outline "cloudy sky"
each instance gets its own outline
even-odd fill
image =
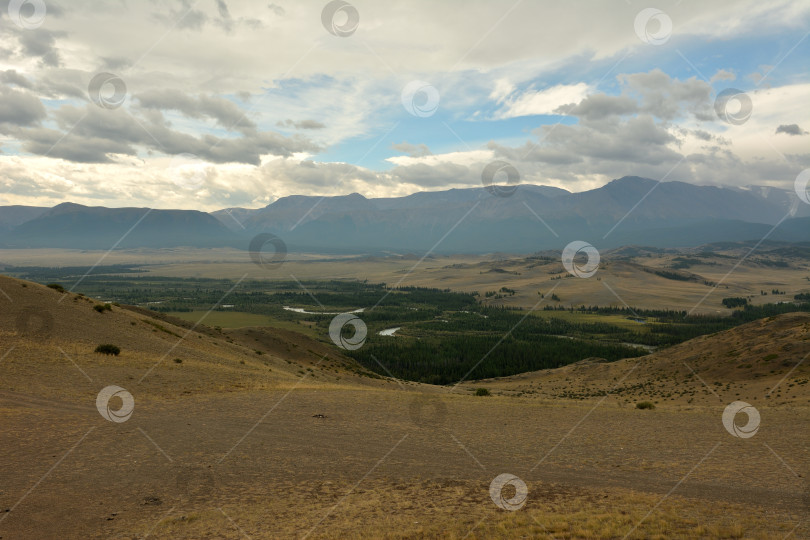
[[[810,3],[791,0],[663,1],[654,5],[633,0],[578,3],[551,1],[377,1],[97,0],[0,0],[0,203],[48,206],[68,201],[91,205],[213,209],[236,206],[260,207],[289,194],[334,195],[357,192],[369,197],[406,195],[417,191],[480,186],[482,169],[494,159],[509,162],[520,172],[521,182],[551,185],[574,191],[595,188],[626,174],[712,185],[767,185],[791,189],[798,173],[810,166]]]

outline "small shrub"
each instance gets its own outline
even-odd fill
[[[95,352],[98,353],[107,355],[118,356],[120,353],[120,347],[110,344],[101,344],[96,347]]]
[[[491,395],[488,389],[484,388],[480,388],[476,389],[475,394],[477,396],[489,396]]]
[[[61,293],[65,293],[66,292],[64,288],[61,284],[56,283],[52,283],[47,285],[47,287],[55,290]]]
[[[655,406],[652,402],[646,401],[642,401],[644,402],[638,402],[636,405],[636,409],[646,410],[651,410],[655,408]]]
[[[178,364],[180,364],[184,361],[182,359],[178,358],[174,358],[174,362]]]
[[[105,311],[112,311],[112,307],[111,304],[107,303],[105,304],[98,304],[93,307],[94,310],[100,313],[102,313]]]

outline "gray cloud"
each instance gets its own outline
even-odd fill
[[[291,127],[297,129],[307,129],[312,130],[323,129],[327,126],[323,123],[312,119],[307,119],[300,121],[295,121],[291,119],[287,119],[276,124],[281,127]]]
[[[12,70],[0,71],[0,82],[8,84],[12,84],[17,86],[21,88],[30,89],[34,86],[32,84],[26,77],[19,73],[15,70],[11,69]]]
[[[166,26],[183,30],[193,30],[198,31],[202,29],[208,21],[208,16],[202,11],[196,8],[196,3],[193,3],[188,0],[180,0],[176,8],[170,7],[167,13],[156,13],[151,16]]]
[[[690,114],[699,120],[706,121],[714,118],[710,98],[713,89],[709,84],[694,77],[683,81],[674,79],[659,69],[655,69],[649,72],[629,74],[619,76],[619,80],[627,85],[625,91],[630,96],[638,96],[639,100],[639,111],[666,120],[672,120]]]
[[[259,165],[263,155],[288,156],[300,152],[317,152],[320,148],[309,140],[299,136],[287,137],[277,133],[248,130],[239,138],[229,138],[206,135],[196,137],[173,129],[158,110],[147,111],[140,119],[124,109],[106,110],[90,104],[82,108],[66,105],[56,111],[53,115],[61,130],[41,128],[20,130],[17,135],[24,143],[24,150],[36,154],[57,157],[72,161],[88,163],[110,163],[112,159],[109,154],[137,155],[137,147],[143,147],[153,151],[169,154],[189,153],[215,163],[242,163]]]
[[[424,144],[415,145],[404,141],[401,143],[395,143],[391,145],[392,149],[403,153],[411,157],[423,157],[432,155],[432,153],[428,147]]]
[[[793,124],[787,125],[783,124],[778,126],[775,132],[776,134],[783,133],[789,135],[795,136],[799,136],[808,134],[809,133],[801,128],[797,124]]]
[[[216,0],[217,8],[219,14],[219,18],[217,22],[225,31],[229,33],[233,30],[234,22],[231,16],[228,6],[224,0]]]
[[[604,94],[594,94],[587,97],[578,104],[567,105],[559,108],[556,112],[579,117],[585,120],[600,120],[612,116],[620,116],[632,114],[638,112],[638,105],[636,101],[627,96],[608,96]]]
[[[129,58],[123,57],[99,57],[102,62],[100,71],[119,71],[130,68],[132,64],[132,62]]]
[[[224,98],[216,96],[204,95],[195,98],[177,90],[150,90],[134,96],[141,106],[148,109],[169,110],[176,110],[191,118],[213,118],[223,127],[227,129],[233,128],[240,131],[255,130],[257,125],[247,118],[244,112],[234,103]]]
[[[43,97],[54,99],[75,98],[85,101],[88,99],[87,91],[89,82],[93,75],[79,70],[69,69],[52,69],[41,73],[35,80],[35,90]]]
[[[27,92],[15,89],[5,86],[0,86],[0,132],[9,133],[15,131],[15,128],[22,126],[30,126],[35,125],[42,121],[46,116],[46,109],[38,98]]]
[[[59,67],[61,62],[59,52],[55,46],[57,33],[51,32],[41,28],[19,32],[18,36],[23,55],[34,57],[39,57],[43,65],[51,67]]]

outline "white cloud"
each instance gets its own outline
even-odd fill
[[[733,71],[724,69],[720,69],[711,77],[710,82],[713,83],[717,81],[732,81],[736,80],[736,76]]]
[[[447,163],[468,166],[478,163],[487,162],[494,159],[494,154],[492,150],[473,150],[415,157],[409,156],[393,156],[385,160],[399,166],[424,165],[435,166]]]
[[[509,155],[525,180],[582,190],[623,174],[663,176],[682,155],[689,156],[671,178],[717,183],[774,182],[809,156],[802,137],[773,136],[778,124],[810,126],[802,101],[810,89],[802,84],[753,92],[754,114],[746,125],[732,128],[713,118],[708,84],[696,79],[677,81],[660,71],[630,74],[620,80],[621,96],[599,94],[588,82],[578,80],[581,62],[618,57],[627,51],[666,54],[665,47],[653,49],[639,42],[632,28],[639,5],[595,3],[582,10],[558,1],[522,2],[507,14],[510,6],[495,2],[426,1],[384,3],[352,0],[360,14],[360,28],[350,39],[333,37],[320,25],[322,3],[293,2],[283,5],[228,0],[227,10],[218,10],[215,2],[93,2],[90,7],[67,2],[60,17],[54,0],[49,5],[47,44],[57,52],[62,68],[47,67],[20,42],[20,30],[0,16],[0,69],[13,69],[32,84],[24,90],[46,101],[47,120],[27,133],[43,152],[66,134],[85,110],[87,83],[97,71],[114,71],[125,80],[131,97],[161,89],[189,97],[192,118],[178,112],[143,111],[135,98],[115,113],[130,114],[122,137],[106,136],[116,127],[115,116],[94,110],[46,157],[12,155],[27,142],[20,131],[3,132],[0,162],[0,195],[26,204],[52,204],[66,200],[97,204],[200,208],[266,204],[281,195],[360,192],[369,196],[403,194],[416,190],[479,185],[481,166],[498,155]],[[373,139],[391,129],[402,110],[398,94],[409,80],[428,80],[442,91],[441,111],[461,117],[506,119],[559,112],[563,105],[580,125],[543,129],[527,144],[499,139],[485,148],[429,156],[422,152],[388,158],[391,171],[374,171],[341,163],[312,162],[318,147],[348,146],[356,138]],[[675,24],[672,44],[680,36],[706,41],[766,33],[807,23],[810,3],[787,0],[719,0],[715,2],[673,4],[665,8]],[[163,173],[162,151],[189,151],[203,155],[211,138],[225,135],[203,187],[195,193],[179,191]],[[264,137],[247,136],[242,151],[256,166],[227,163],[239,148],[231,147],[221,125],[243,111]],[[325,128],[296,133],[292,121],[289,141],[272,135],[286,119],[320,121]],[[543,88],[530,85],[550,72],[570,74],[570,80]],[[70,163],[57,156],[96,158],[111,153],[112,163]],[[712,81],[734,81],[732,67],[715,72]],[[407,134],[408,140],[417,146],[425,142]],[[278,147],[277,156],[266,151]]]
[[[531,89],[513,97],[507,99],[503,107],[495,113],[495,119],[506,119],[524,116],[558,114],[558,109],[564,106],[579,103],[587,96],[591,89],[589,85],[582,83],[577,83],[572,85],[556,85],[539,91]]]

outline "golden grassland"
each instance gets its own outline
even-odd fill
[[[470,482],[434,482],[392,483],[377,479],[370,479],[346,496],[344,487],[335,484],[290,486],[290,497],[267,498],[260,501],[251,500],[250,496],[218,507],[190,504],[171,513],[155,526],[156,536],[192,538],[255,536],[272,532],[272,536],[284,538],[400,538],[483,539],[536,538],[545,540],[621,538],[659,540],[706,538],[729,539],[781,539],[791,532],[795,535],[798,515],[785,510],[766,513],[751,512],[748,506],[731,502],[714,504],[709,508],[702,502],[674,496],[661,501],[661,496],[633,492],[627,489],[573,489],[551,485],[530,485],[531,500],[518,512],[500,510],[486,497],[487,486]]]
[[[810,462],[804,435],[810,428],[810,373],[802,361],[810,351],[810,315],[792,314],[755,322],[642,357],[608,364],[593,360],[553,370],[439,388],[375,377],[343,356],[324,336],[308,336],[283,328],[218,329],[143,310],[117,307],[99,314],[93,300],[0,276],[0,371],[0,457],[5,465],[0,500],[2,538],[256,538],[777,538],[810,536],[806,480]],[[734,399],[746,399],[760,410],[763,425],[754,438],[742,440],[727,433],[720,419],[725,406]],[[489,498],[489,483],[500,472],[513,472],[528,484],[527,505],[515,513],[499,509]],[[99,390],[112,383],[125,388],[135,397],[135,412],[128,421],[116,425],[100,417],[95,402]],[[100,342],[121,346],[121,356],[105,356],[92,352]],[[187,468],[197,471],[196,485],[181,482]],[[653,411],[634,408],[641,400],[657,402]],[[491,397],[473,396],[478,387],[490,389]],[[37,315],[51,320],[48,329],[37,324]]]

